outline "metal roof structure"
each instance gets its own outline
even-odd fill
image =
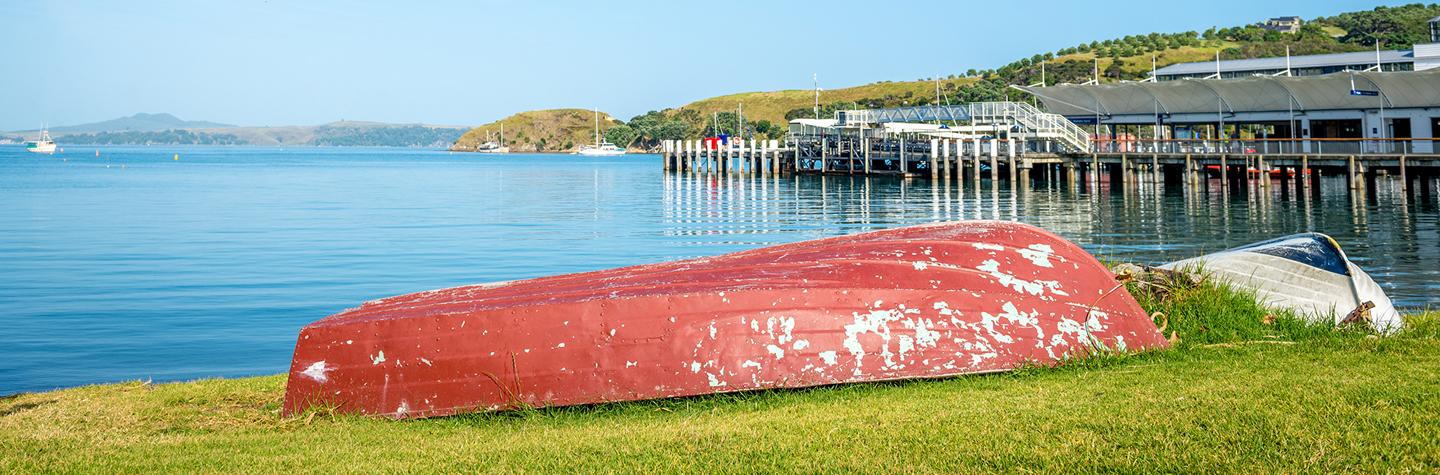
[[[1382,99],[1386,108],[1411,108],[1440,107],[1440,69],[1424,71],[1383,72],[1346,72],[1315,76],[1280,77],[1260,76],[1223,80],[1197,79],[1157,82],[1126,82],[1095,85],[1015,86],[1036,96],[1048,112],[1072,117],[1102,115],[1206,114],[1225,113],[1324,110],[1360,110],[1378,108]],[[1351,95],[1352,89],[1379,92],[1379,96]]]
[[[1296,56],[1289,57],[1290,69],[1333,67],[1351,65],[1368,65],[1373,66],[1376,62],[1376,53],[1372,51]],[[1252,59],[1224,60],[1219,62],[1220,70],[1226,72],[1281,70],[1286,69],[1286,57],[1269,57]],[[1156,70],[1154,76],[1164,76],[1202,74],[1214,74],[1216,70],[1216,62],[1210,61],[1173,64]],[[1413,62],[1415,58],[1413,51],[1381,50],[1379,56],[1379,62],[1384,64]]]

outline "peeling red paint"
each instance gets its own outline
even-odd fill
[[[648,399],[767,388],[791,388],[851,382],[938,377],[1009,370],[1024,364],[1048,364],[1098,346],[1129,351],[1167,346],[1152,321],[1105,267],[1076,245],[1036,227],[1012,222],[975,221],[911,227],[782,245],[707,258],[416,293],[374,301],[312,323],[301,331],[292,362],[284,408],[291,415],[315,404],[334,405],[342,412],[421,417],[529,406],[554,406]]]

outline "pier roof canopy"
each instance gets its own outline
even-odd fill
[[[1375,109],[1383,99],[1385,108],[1407,108],[1440,107],[1440,68],[1426,71],[1382,72],[1346,72],[1315,76],[1285,77],[1259,76],[1234,79],[1191,79],[1161,82],[1128,82],[1094,85],[1025,86],[1019,88],[1036,96],[1049,112],[1067,116],[1181,114],[1198,114],[1322,110]],[[1379,96],[1351,95],[1351,89],[1379,92]]]

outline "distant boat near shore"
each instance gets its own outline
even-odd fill
[[[599,132],[599,123],[598,109],[595,110],[595,145],[582,145],[576,153],[580,155],[589,156],[617,156],[626,154],[626,150],[602,139]]]
[[[57,146],[51,137],[47,129],[42,129],[39,137],[36,141],[26,142],[26,150],[33,153],[53,154],[56,150]]]
[[[475,151],[478,153],[505,154],[509,153],[509,147],[504,145],[504,126],[502,122],[500,126],[499,142],[492,141],[488,141],[477,146]]]

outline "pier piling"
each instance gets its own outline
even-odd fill
[[[938,180],[939,176],[938,174],[939,168],[938,164],[939,140],[931,138],[930,141],[930,149],[929,158],[930,158],[928,166],[931,180]]]

